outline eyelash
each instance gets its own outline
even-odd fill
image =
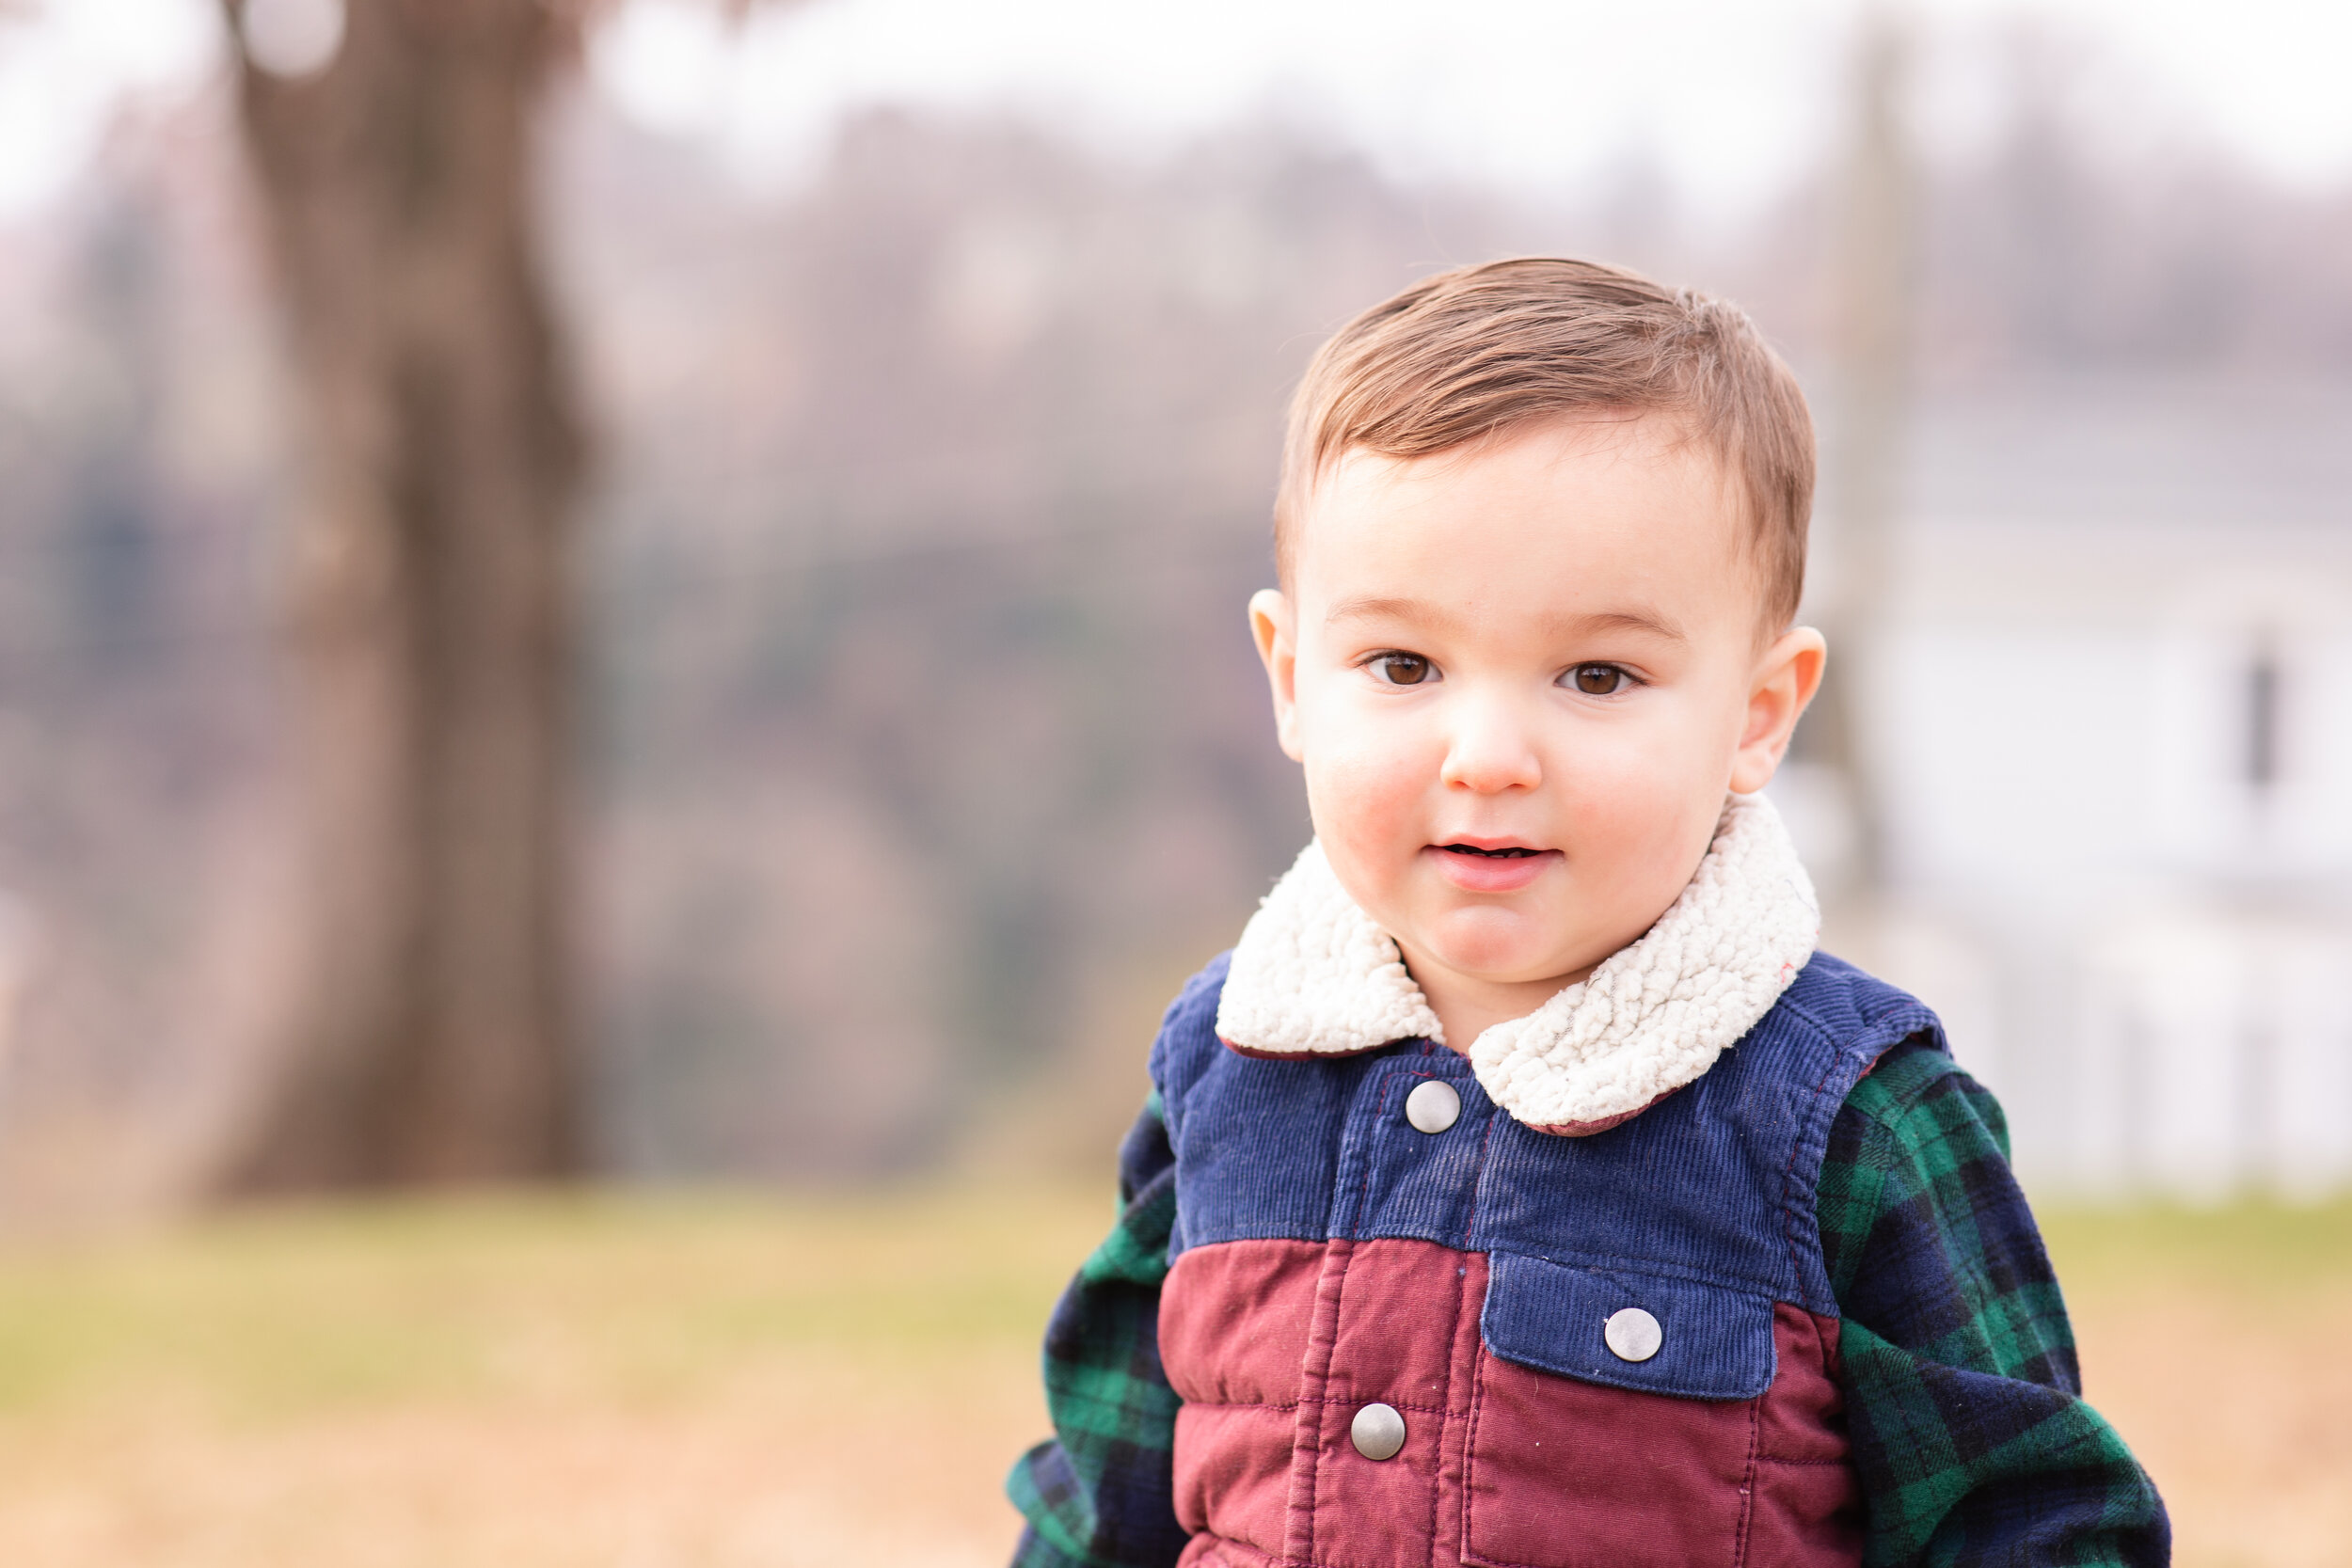
[[[1366,657],[1359,666],[1372,673],[1379,683],[1391,689],[1410,689],[1440,678],[1440,673],[1427,657],[1396,650],[1384,650]],[[1619,665],[1603,661],[1585,661],[1565,671],[1555,683],[1574,690],[1576,678],[1586,672],[1607,672],[1616,682],[1607,692],[1580,691],[1581,695],[1601,698],[1620,696],[1643,682],[1629,671]],[[1390,667],[1401,663],[1419,667],[1422,673],[1417,679],[1397,680]]]
[[[1603,661],[1587,661],[1571,667],[1559,677],[1558,684],[1576,689],[1574,683],[1578,676],[1587,671],[1604,671],[1616,677],[1617,684],[1608,692],[1584,692],[1580,690],[1580,694],[1598,698],[1620,696],[1643,683],[1632,673],[1618,665]]]
[[[1359,666],[1372,673],[1380,684],[1395,689],[1407,689],[1428,684],[1439,675],[1433,661],[1422,656],[1396,650],[1384,650],[1366,657]],[[1397,680],[1382,673],[1387,666],[1402,662],[1420,666],[1423,673],[1415,680]]]

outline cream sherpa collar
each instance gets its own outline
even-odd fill
[[[1692,882],[1648,932],[1527,1016],[1490,1026],[1465,1053],[1486,1093],[1515,1119],[1542,1131],[1581,1135],[1614,1126],[1698,1077],[1771,1008],[1813,953],[1820,924],[1815,893],[1773,807],[1760,796],[1733,796]],[[1401,960],[1398,949],[1345,893],[1317,843],[1311,842],[1248,923],[1234,952],[1219,1006],[1216,1031],[1229,1045],[1248,1054],[1342,1056],[1420,1036],[1443,1044],[1441,1025]]]

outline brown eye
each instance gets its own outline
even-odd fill
[[[1430,661],[1420,656],[1399,653],[1382,655],[1371,662],[1388,684],[1406,687],[1417,686],[1425,682],[1433,672]]]
[[[1616,666],[1605,664],[1586,664],[1575,668],[1571,677],[1575,689],[1583,694],[1604,696],[1615,694],[1627,679],[1624,672]]]

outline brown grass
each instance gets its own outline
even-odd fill
[[[1108,1217],[1097,1196],[1002,1187],[985,1193],[796,1204],[747,1200],[519,1199],[280,1214],[75,1249],[20,1250],[0,1263],[0,1562],[52,1568],[781,1568],[849,1562],[948,1568],[1002,1561],[1015,1526],[996,1489],[1011,1456],[1043,1431],[1033,1347],[1055,1291]],[[2173,1501],[2184,1564],[2352,1565],[2352,1207],[2312,1212],[2060,1217],[2051,1231],[2080,1324],[2093,1396],[2143,1454]]]
[[[2118,1426],[2158,1482],[2175,1522],[2176,1560],[2186,1568],[2338,1568],[2352,1563],[2352,1203],[2300,1211],[2256,1207],[2205,1213],[2059,1214],[2046,1227],[2081,1343],[2087,1395]]]

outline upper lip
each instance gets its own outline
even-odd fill
[[[1538,853],[1545,852],[1545,847],[1515,837],[1489,837],[1471,834],[1458,834],[1437,841],[1436,847],[1446,848],[1458,846],[1486,851],[1508,849],[1523,849]]]

